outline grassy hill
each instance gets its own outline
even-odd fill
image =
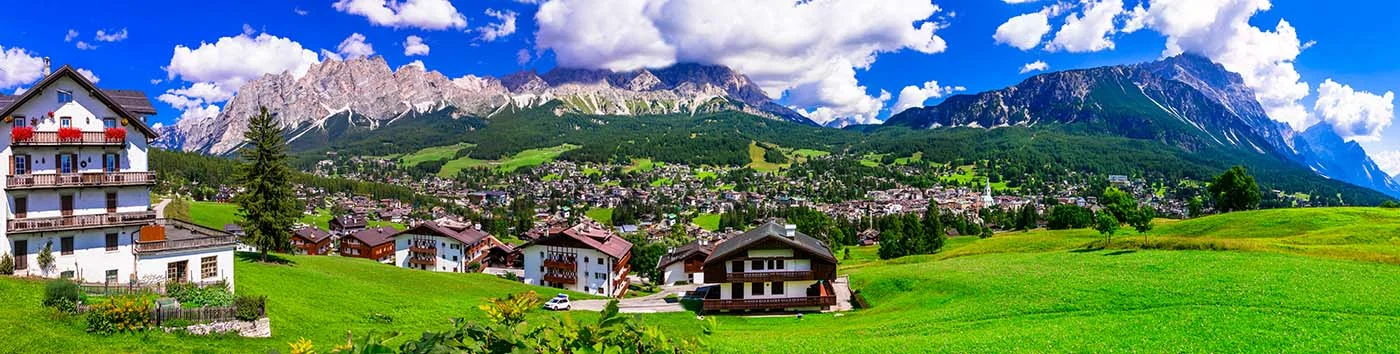
[[[1102,238],[1087,230],[1015,232],[984,239],[961,237],[949,239],[944,253],[878,261],[875,247],[854,248],[839,269],[874,307],[847,313],[757,317],[719,316],[716,333],[704,337],[693,313],[643,314],[646,324],[660,326],[670,336],[700,336],[718,353],[844,352],[849,353],[1001,352],[1362,352],[1393,347],[1400,336],[1400,268],[1387,257],[1400,253],[1400,211],[1364,208],[1277,210],[1235,213],[1177,222],[1160,220],[1146,244],[1175,245],[1216,244],[1216,250],[1143,250],[1139,235],[1119,236],[1108,250],[1083,247]],[[94,336],[83,333],[82,319],[54,317],[38,305],[42,283],[0,277],[0,295],[12,308],[0,313],[0,339],[11,348],[51,352],[268,352],[302,336],[314,340],[322,351],[344,339],[345,332],[398,331],[394,345],[423,331],[447,329],[449,317],[482,318],[476,307],[483,299],[536,288],[482,275],[440,274],[394,268],[356,259],[291,256],[287,265],[236,262],[239,293],[268,295],[274,339],[188,338],[162,334]],[[590,321],[595,314],[580,311],[563,314],[535,311],[533,320],[555,315]],[[392,324],[370,320],[374,312],[391,316]]]

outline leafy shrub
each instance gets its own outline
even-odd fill
[[[51,281],[46,284],[43,302],[44,306],[51,307],[70,314],[77,312],[77,303],[80,297],[80,290],[78,285],[67,279],[56,279]]]
[[[226,287],[217,285],[213,285],[201,288],[197,284],[183,283],[171,283],[166,286],[168,296],[175,298],[185,307],[218,307],[233,305],[234,295],[228,291]]]
[[[164,321],[162,324],[163,327],[172,328],[182,328],[190,326],[194,324],[192,321],[181,318],[177,318]]]
[[[480,271],[483,267],[481,263],[477,262],[471,262],[473,263],[468,264],[466,268],[467,268],[468,272],[472,272],[474,273]]]
[[[87,331],[93,333],[108,334],[120,332],[132,332],[144,330],[150,328],[154,324],[151,309],[153,303],[150,298],[133,296],[113,296],[106,301],[93,304],[87,313]]]
[[[0,256],[0,275],[14,275],[14,258],[10,254],[6,253]]]
[[[520,277],[513,272],[505,272],[502,276],[504,279],[517,282],[520,281]]]
[[[1400,204],[1395,201],[1391,200],[1388,200],[1383,202],[1379,205],[1382,209],[1383,208],[1391,209],[1400,208]]]
[[[249,321],[257,320],[261,315],[260,310],[265,307],[266,296],[251,296],[243,295],[236,298],[234,302],[235,309],[235,316],[238,320]]]

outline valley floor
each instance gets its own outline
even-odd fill
[[[874,307],[838,314],[770,317],[716,316],[719,326],[713,335],[702,335],[700,323],[691,313],[645,314],[641,319],[673,336],[699,337],[718,353],[1095,352],[1364,352],[1392,350],[1400,337],[1400,265],[1392,264],[1400,249],[1400,210],[1349,208],[1277,210],[1232,214],[1179,222],[1161,221],[1145,242],[1152,248],[1214,248],[1228,251],[1141,249],[1142,235],[1120,235],[1109,249],[1087,248],[1103,238],[1088,230],[1005,233],[986,239],[952,238],[941,254],[878,261],[875,247],[854,248],[840,270]],[[547,296],[554,290],[535,288],[484,275],[438,274],[393,268],[365,261],[334,257],[288,256],[289,264],[236,263],[240,294],[266,294],[275,336],[269,339],[183,337],[156,333],[102,337],[84,333],[82,319],[54,315],[39,305],[43,283],[0,278],[0,295],[10,307],[0,313],[0,352],[251,352],[286,351],[288,342],[307,337],[323,352],[344,341],[347,329],[356,334],[397,332],[393,346],[426,330],[446,330],[452,317],[480,320],[485,316],[476,307],[486,299],[533,289]],[[581,311],[558,313],[535,311],[530,321],[561,317],[591,321],[597,314]],[[390,324],[371,319],[378,312],[393,318]]]

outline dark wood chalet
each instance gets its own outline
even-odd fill
[[[836,259],[829,248],[823,242],[795,230],[795,226],[768,222],[733,238],[720,243],[703,264],[705,282],[720,284],[706,294],[703,304],[704,311],[758,310],[763,311],[824,311],[837,303],[832,284],[836,277]]]

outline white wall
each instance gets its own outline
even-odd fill
[[[471,258],[465,256],[466,245],[456,239],[440,236],[401,234],[395,238],[395,258],[398,267],[413,268],[418,266],[407,262],[410,253],[409,248],[414,238],[424,238],[431,239],[437,246],[437,258],[435,267],[430,270],[441,272],[467,272],[466,266]]]
[[[699,272],[693,273],[693,281],[690,280],[689,274],[685,273],[684,268],[685,262],[682,261],[671,264],[664,269],[662,277],[663,277],[662,283],[669,285],[673,285],[678,282],[683,281],[691,282],[693,284],[705,284],[703,271]]]
[[[234,245],[224,247],[170,252],[164,252],[156,254],[145,254],[137,256],[137,274],[142,279],[165,279],[168,265],[174,262],[187,261],[188,279],[192,282],[226,281],[231,291],[234,289]],[[218,274],[208,278],[202,277],[201,266],[202,257],[217,257],[218,267]]]
[[[555,248],[577,253],[578,257],[578,267],[575,274],[577,282],[565,289],[606,296],[610,296],[618,290],[612,287],[612,282],[621,277],[620,269],[611,269],[612,265],[618,260],[593,249],[567,248]],[[543,259],[541,252],[548,253],[549,246],[533,245],[521,250],[524,258],[525,283],[543,286]],[[603,264],[598,264],[599,258],[603,259]],[[601,278],[596,274],[602,274]]]
[[[138,231],[138,227],[126,227],[41,233],[20,234],[5,241],[6,249],[12,248],[14,240],[27,240],[27,252],[28,270],[22,273],[17,271],[17,275],[24,275],[46,277],[57,277],[65,271],[74,271],[75,278],[85,282],[98,283],[105,281],[105,270],[118,269],[118,281],[125,285],[129,280],[135,266],[132,254],[132,234]],[[55,260],[54,270],[45,272],[39,268],[37,260],[39,254],[47,242],[52,242],[51,250]],[[62,255],[61,238],[70,236],[74,238],[74,253],[70,255]],[[110,232],[118,233],[118,248],[114,251],[106,251],[106,234]]]
[[[743,299],[789,298],[792,297],[803,297],[807,296],[806,290],[818,281],[815,280],[806,280],[802,281],[789,281],[783,283],[784,294],[780,295],[774,295],[772,290],[773,286],[772,282],[760,283],[740,283],[744,288]],[[720,299],[733,299],[731,290],[734,284],[730,283],[720,283]],[[752,295],[752,286],[763,286],[764,290],[763,295]]]

